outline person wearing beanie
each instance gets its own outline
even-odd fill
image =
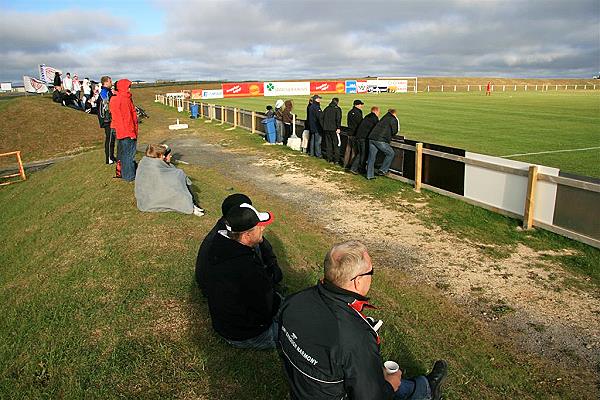
[[[323,121],[323,112],[320,106],[321,96],[315,94],[312,98],[312,102],[309,106],[307,112],[307,119],[309,123],[310,138],[309,139],[309,154],[318,158],[322,157],[321,145],[323,129],[322,127]]]
[[[225,215],[233,208],[245,203],[252,205],[252,201],[247,195],[239,193],[234,193],[223,200],[221,208],[222,212],[221,216],[203,240],[198,251],[195,267],[195,279],[204,297],[207,296],[206,284],[207,280],[207,266],[209,265],[208,254],[208,250],[219,231],[227,230],[226,225]],[[278,264],[278,260],[268,239],[263,237],[263,241],[258,246],[255,250],[266,266],[272,278],[274,284],[279,283],[282,279],[282,273]]]
[[[339,136],[341,129],[342,109],[338,106],[339,100],[338,98],[333,98],[330,104],[323,110],[323,128],[325,140],[326,152],[326,158],[330,163],[339,164],[340,160],[340,152],[339,147],[340,143]]]

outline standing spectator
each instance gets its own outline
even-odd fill
[[[273,214],[266,212],[258,212],[251,204],[243,203],[230,209],[225,216],[227,228],[216,235],[208,251],[208,265],[206,286],[210,316],[214,330],[232,346],[240,348],[269,349],[275,348],[278,328],[274,318],[278,311],[282,297],[274,290],[275,278],[256,251],[256,247],[263,241],[263,233],[267,225],[273,222]]]
[[[349,169],[352,159],[358,152],[358,150],[355,138],[356,132],[359,125],[363,118],[362,107],[363,109],[364,103],[360,100],[354,100],[352,109],[348,112],[347,116],[348,136],[348,143],[347,147],[351,151],[345,151],[345,156],[348,157],[344,159],[344,166]]]
[[[130,90],[131,82],[127,79],[121,79],[116,84],[116,93],[111,99],[109,105],[112,120],[111,127],[115,129],[116,137],[118,141],[117,150],[117,157],[121,164],[122,178],[126,181],[131,182],[135,180],[136,167],[135,162],[136,146],[138,130],[138,121]]]
[[[373,106],[369,114],[367,114],[358,127],[354,138],[355,140],[357,152],[351,162],[351,171],[354,175],[364,171],[367,159],[369,147],[369,142],[368,137],[372,130],[379,121],[379,117],[380,111],[379,107]]]
[[[323,129],[322,130],[323,112],[321,109],[320,104],[322,98],[318,95],[314,95],[312,98],[312,103],[309,107],[308,112],[309,127],[310,133],[309,154],[318,158],[322,157],[321,145]]]
[[[65,91],[68,90],[71,92],[73,92],[73,82],[72,80],[69,71],[68,73],[67,71],[66,76],[63,81],[63,88]]]
[[[77,75],[74,75],[72,80],[73,84],[73,93],[74,93],[77,100],[82,106],[84,109],[83,104],[81,101],[81,83]]]
[[[486,86],[486,96],[491,96],[491,81],[488,81],[488,82]]]
[[[330,163],[339,164],[340,159],[339,144],[339,135],[341,131],[341,127],[342,109],[338,106],[339,98],[333,98],[329,105],[323,110],[323,129],[325,138],[326,152],[326,158]]]
[[[287,145],[288,140],[292,134],[293,130],[292,123],[293,125],[293,116],[292,114],[293,104],[291,100],[286,100],[284,103],[284,107],[282,111],[282,120],[284,129],[283,140],[283,145]]]
[[[395,153],[391,146],[390,147],[391,138],[399,132],[400,128],[400,124],[395,109],[389,109],[387,113],[381,119],[373,129],[369,136],[369,153],[367,165],[367,179],[374,179],[374,166],[378,151],[385,153],[385,158],[381,167],[377,174],[383,176],[387,174],[393,160]]]
[[[284,130],[282,118],[282,108],[284,105],[284,101],[280,99],[276,101],[275,105],[276,139],[276,144],[281,145],[283,144],[283,137],[284,133],[283,130]]]
[[[85,77],[82,84],[83,97],[82,101],[83,99],[84,104],[90,100],[91,98],[91,84],[89,78]]]
[[[105,164],[113,164],[116,160],[114,153],[116,137],[114,128],[111,127],[111,115],[109,105],[110,99],[113,94],[112,89],[112,79],[108,76],[103,76],[101,79],[101,87],[96,102],[96,108],[100,127],[105,130]]]
[[[308,102],[306,109],[306,117],[304,121],[304,130],[302,134],[302,141],[301,148],[303,153],[308,153],[309,151],[310,135],[310,127],[309,120],[310,108],[313,102],[312,96]]]
[[[56,71],[54,76],[53,83],[55,92],[57,90],[62,90],[62,80],[60,76],[59,72]]]
[[[314,286],[288,297],[283,303],[278,317],[279,327],[278,347],[290,388],[290,398],[297,400],[311,399],[414,400],[440,400],[448,366],[445,360],[436,361],[429,375],[406,378],[400,370],[393,373],[383,372],[383,362],[380,352],[380,337],[378,331],[383,322],[364,315],[372,308],[367,297],[374,275],[373,263],[365,245],[356,241],[335,244],[324,258],[324,278]]]

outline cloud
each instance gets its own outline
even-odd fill
[[[430,0],[394,2],[384,1],[269,1],[265,0],[185,1],[156,0],[151,4],[164,14],[164,24],[155,34],[143,35],[130,28],[142,22],[100,15],[91,23],[76,18],[83,10],[66,10],[43,17],[47,21],[65,21],[69,23],[31,25],[14,22],[41,18],[33,13],[16,13],[8,18],[11,22],[0,27],[1,36],[0,79],[17,80],[41,62],[94,77],[107,74],[135,79],[269,79],[377,75],[421,75],[566,76],[590,76],[600,71],[600,3],[595,0],[569,1],[481,1],[459,0],[439,2]]]

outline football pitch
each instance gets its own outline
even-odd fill
[[[397,109],[401,124],[401,134],[410,139],[461,148],[470,151],[559,168],[566,172],[595,177],[600,177],[600,91],[531,92],[497,92],[488,97],[479,92],[398,94],[357,94],[323,95],[322,108],[329,104],[332,97],[339,97],[343,115],[343,124],[354,99],[360,99],[365,103],[364,114],[368,113],[371,106],[379,106],[384,113],[389,107]],[[234,106],[248,110],[263,111],[268,104],[273,105],[278,98],[272,97],[256,97],[252,98],[221,99],[209,100],[211,104]],[[293,96],[294,112],[300,118],[305,119],[308,96]]]

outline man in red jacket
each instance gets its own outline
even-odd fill
[[[117,147],[117,157],[121,164],[121,173],[123,179],[130,182],[135,180],[135,163],[136,145],[138,130],[138,121],[130,90],[131,81],[124,79],[120,79],[116,84],[116,93],[111,97],[109,106],[112,119],[111,124],[111,128],[115,129],[118,142]]]

